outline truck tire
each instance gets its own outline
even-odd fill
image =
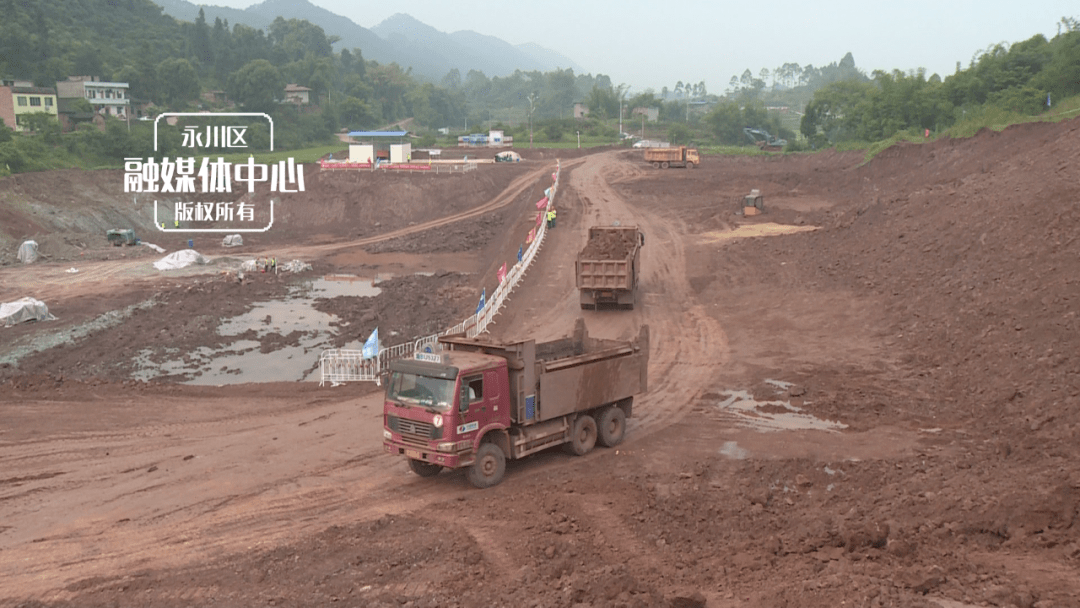
[[[688,161],[686,164],[686,168],[691,169],[693,169],[695,166],[693,162]]]
[[[661,166],[660,162],[658,161],[653,161],[652,164],[654,168],[659,169]]]
[[[439,465],[409,458],[409,467],[414,473],[421,477],[431,477],[437,475],[443,467]]]
[[[625,414],[622,409],[615,405],[611,405],[604,409],[597,422],[598,428],[598,442],[605,447],[613,447],[621,443],[624,439],[626,428],[626,421]]]
[[[494,443],[482,443],[477,451],[474,464],[468,469],[467,476],[470,482],[476,487],[482,489],[494,486],[501,482],[505,472],[505,456],[501,448]]]
[[[661,163],[661,168],[665,169],[669,168],[669,162],[665,161]]]
[[[574,423],[568,448],[571,453],[578,456],[583,456],[593,449],[597,440],[597,425],[592,416],[586,415],[581,415]]]

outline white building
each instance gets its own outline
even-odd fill
[[[57,97],[63,99],[84,98],[90,103],[96,113],[117,118],[126,121],[130,121],[130,97],[128,92],[129,84],[116,82],[102,82],[91,76],[72,76],[66,81],[57,82]]]

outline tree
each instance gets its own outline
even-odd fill
[[[460,71],[456,68],[452,68],[441,81],[442,86],[452,91],[456,91],[460,88],[462,83]]]
[[[246,64],[229,76],[229,93],[231,97],[250,111],[268,112],[276,106],[276,102],[283,94],[285,83],[280,71],[265,59],[257,59]]]
[[[158,90],[158,100],[172,107],[179,107],[198,98],[201,91],[199,80],[195,69],[187,59],[177,58],[170,58],[160,63],[157,68],[157,80],[160,84]]]
[[[704,117],[704,121],[717,140],[724,144],[735,145],[742,143],[744,136],[742,131],[743,125],[743,117],[738,104],[732,101],[720,103],[713,107]]]
[[[207,24],[203,8],[200,7],[199,12],[195,21],[190,41],[191,55],[197,58],[202,65],[207,66],[213,65],[214,57],[214,53],[211,41],[210,29]]]
[[[591,116],[602,119],[613,117],[618,115],[619,105],[619,101],[614,90],[610,86],[605,88],[594,85],[587,99],[587,103],[589,110]]]

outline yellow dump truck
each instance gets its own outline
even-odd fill
[[[651,163],[655,168],[682,167],[692,168],[701,162],[697,149],[680,146],[679,147],[661,148],[654,148],[646,149],[644,153],[645,161]]]

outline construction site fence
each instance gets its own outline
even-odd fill
[[[474,337],[484,333],[511,293],[522,279],[541,248],[546,234],[547,221],[540,221],[533,241],[523,252],[522,259],[508,270],[504,279],[487,300],[484,307],[458,324],[435,334],[419,338],[414,341],[380,349],[376,356],[364,358],[361,350],[333,349],[324,351],[320,357],[321,386],[328,382],[333,386],[348,382],[380,382],[381,374],[393,360],[409,357],[418,352],[434,352],[439,350],[438,337],[445,335],[464,334],[468,337]],[[547,206],[539,212],[545,215],[554,203],[561,173],[561,164],[558,160]]]
[[[378,166],[365,162],[334,161],[320,160],[320,168],[324,170],[350,170],[419,171],[438,174],[467,173],[476,170],[480,161],[468,161],[464,162],[454,161],[413,161],[402,164],[380,163]]]

